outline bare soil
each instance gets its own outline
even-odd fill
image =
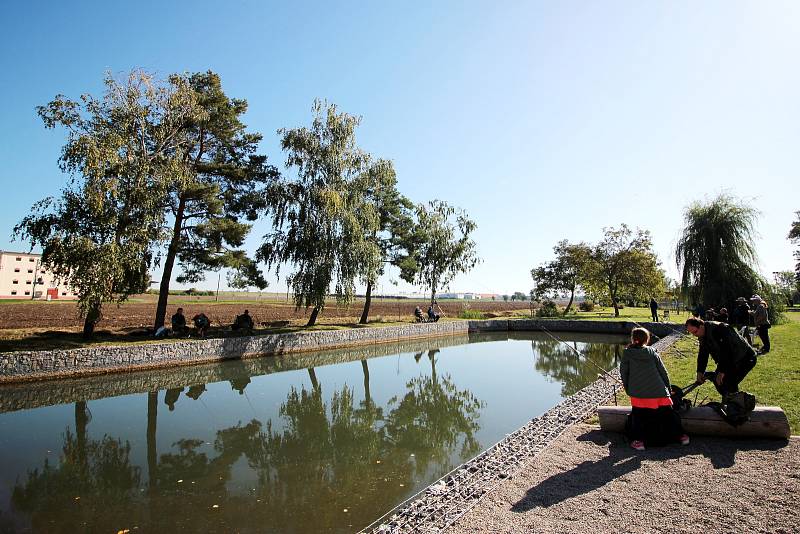
[[[34,301],[0,303],[0,351],[78,347],[85,344],[79,334],[83,325],[75,301],[48,302]],[[267,301],[247,300],[233,302],[215,302],[212,297],[176,297],[171,297],[167,312],[167,322],[178,307],[182,307],[188,320],[201,311],[212,320],[211,337],[231,335],[228,328],[237,315],[248,309],[256,324],[256,333],[272,333],[299,328],[306,324],[311,310],[296,309],[292,303],[273,299]],[[146,338],[155,318],[156,300],[152,295],[144,295],[131,302],[126,302],[121,305],[110,304],[104,305],[102,321],[98,324],[94,342],[120,342],[141,340]],[[478,301],[440,301],[439,305],[445,318],[456,317],[466,308],[483,312],[487,318],[517,314],[529,309],[528,302]],[[373,299],[369,317],[371,323],[413,322],[413,311],[416,304],[426,308],[427,303],[411,300],[391,300]],[[364,301],[359,299],[348,307],[330,303],[316,321],[323,327],[354,327],[359,321]]]
[[[516,532],[597,534],[601,532],[660,533],[734,532],[787,533],[800,531],[800,509],[796,501],[800,486],[800,439],[795,437],[788,441],[762,440],[736,440],[693,436],[691,445],[684,447],[677,445],[638,452],[631,449],[622,435],[602,432],[594,425],[577,424],[572,426],[535,459],[512,478],[503,482],[446,531],[450,533],[499,533]]]

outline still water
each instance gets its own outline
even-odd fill
[[[351,532],[364,527],[441,476],[597,378],[597,369],[581,360],[568,348],[538,333],[503,334],[481,334],[283,357],[274,357],[174,369],[0,388],[0,532],[176,532]],[[607,370],[616,364],[624,337],[559,333],[563,339]]]

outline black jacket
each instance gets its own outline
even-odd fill
[[[701,338],[697,360],[697,372],[705,372],[710,354],[717,365],[717,370],[727,374],[745,362],[756,358],[756,351],[738,333],[732,326],[714,321],[705,321],[705,335]]]

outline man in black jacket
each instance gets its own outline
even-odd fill
[[[706,380],[704,375],[710,355],[717,365],[714,377],[714,384],[719,393],[724,396],[738,391],[738,385],[756,364],[756,351],[729,325],[713,321],[704,321],[698,318],[693,317],[688,319],[685,324],[688,332],[699,339],[699,348],[697,360],[697,382],[702,383]]]

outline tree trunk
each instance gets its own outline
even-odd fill
[[[312,311],[310,318],[306,325],[308,327],[314,326],[316,322],[320,310],[319,306],[315,306]]]
[[[86,449],[87,437],[87,428],[88,422],[87,409],[87,405],[86,401],[79,401],[75,403],[75,409],[74,413],[75,421],[76,443],[79,461],[84,467],[87,463]]]
[[[175,215],[172,238],[170,242],[164,264],[164,268],[159,288],[159,296],[154,324],[154,330],[158,330],[162,326],[164,326],[169,293],[170,282],[175,261],[178,252],[180,240],[180,236],[186,204],[185,196],[181,195],[179,201],[179,205]]]
[[[575,286],[573,286],[571,290],[570,298],[563,315],[566,316],[570,310],[573,302],[575,290]]]
[[[367,284],[365,299],[365,303],[359,323],[360,324],[367,324],[368,320],[369,311],[371,303],[372,282],[370,280]]]
[[[156,440],[157,418],[158,392],[148,392],[147,423],[146,438],[147,444],[148,480],[148,485],[151,492],[155,490],[157,477],[156,475],[157,467],[157,445]]]
[[[87,311],[84,323],[82,336],[84,340],[88,340],[92,338],[96,324],[100,321],[101,315],[101,302],[96,301],[91,303]]]
[[[312,387],[317,392],[320,388],[320,386],[315,373],[315,369],[313,368],[308,368],[308,371]]]
[[[366,360],[361,360],[362,367],[364,378],[364,382],[365,402],[368,406],[371,402],[370,385],[368,364]]]
[[[431,303],[429,304],[433,305],[435,301],[436,289],[435,287],[432,287],[431,294]]]

